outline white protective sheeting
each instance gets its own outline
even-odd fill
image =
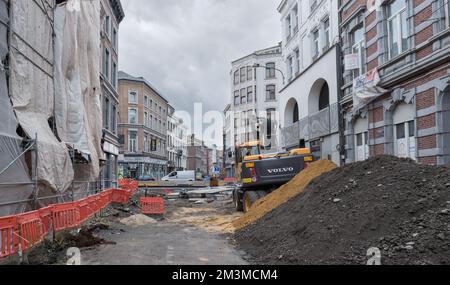
[[[9,16],[6,4],[3,0],[0,0],[0,173],[5,169],[7,170],[0,175],[0,204],[18,201],[27,200],[31,196],[33,189],[30,178],[27,172],[27,168],[24,158],[20,157],[14,164],[10,165],[21,153],[22,149],[20,145],[21,139],[16,135],[17,121],[14,115],[8,93],[6,74],[3,63],[8,53],[7,34],[7,25]],[[25,210],[27,203],[16,204],[0,206],[0,216],[5,216],[20,213]]]
[[[37,135],[38,141],[38,165],[37,172],[40,188],[49,188],[53,192],[63,192],[67,190],[73,180],[74,174],[70,156],[65,145],[56,138],[49,125],[48,120],[53,116],[54,106],[53,61],[53,14],[54,0],[37,1],[23,0],[14,0],[12,4],[12,16],[11,27],[13,31],[11,43],[11,78],[10,95],[20,125],[24,131],[31,139]]]
[[[102,154],[101,143],[102,129],[100,95],[101,90],[100,81],[100,1],[96,0],[90,1],[71,0],[57,7],[55,13],[55,117],[59,137],[64,142],[72,146],[77,150],[90,156],[90,163],[82,166],[87,169],[77,168],[76,180],[93,181],[98,178],[100,173],[99,158]]]

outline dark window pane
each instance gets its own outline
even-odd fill
[[[406,137],[405,132],[405,123],[401,123],[401,124],[396,125],[396,139],[404,139]]]

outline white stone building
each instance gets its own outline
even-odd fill
[[[232,62],[231,79],[231,104],[229,110],[231,117],[229,116],[232,132],[228,135],[232,137],[231,141],[232,149],[237,144],[241,144],[247,141],[260,140],[264,143],[268,151],[277,151],[279,144],[279,132],[277,116],[278,110],[278,93],[283,85],[283,79],[281,49],[281,44],[280,45],[257,51],[251,54]]]
[[[282,116],[280,116],[282,128],[282,144],[284,148],[289,149],[300,147],[310,147],[317,158],[330,159],[339,165],[341,160],[340,155],[339,115],[338,100],[339,95],[338,68],[339,52],[337,44],[339,37],[338,0],[311,0],[307,1],[291,0],[283,0],[277,8],[281,16],[283,34],[282,51],[287,80],[285,86],[280,92],[279,104]]]
[[[182,120],[175,115],[175,110],[170,104],[168,107],[167,141],[168,165],[168,172],[186,170],[187,164],[187,133],[188,131],[187,126],[185,126]]]

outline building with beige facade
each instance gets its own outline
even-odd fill
[[[121,176],[138,179],[144,176],[149,176],[158,180],[167,174],[167,144],[166,144],[167,132],[168,102],[152,84],[142,77],[135,77],[121,71],[118,76],[119,86],[120,115],[119,118],[119,135],[121,144],[119,160],[119,165]]]

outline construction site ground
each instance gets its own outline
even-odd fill
[[[226,265],[243,265],[247,264],[244,253],[235,249],[231,241],[231,234],[227,226],[239,215],[234,211],[232,201],[228,199],[202,204],[196,204],[191,201],[182,199],[170,200],[165,202],[165,217],[152,217],[141,215],[139,208],[133,205],[111,207],[106,210],[82,229],[69,232],[57,237],[55,241],[49,241],[36,248],[28,254],[26,263],[33,264],[66,264],[68,259],[66,255],[68,247],[80,247],[82,265]]]

